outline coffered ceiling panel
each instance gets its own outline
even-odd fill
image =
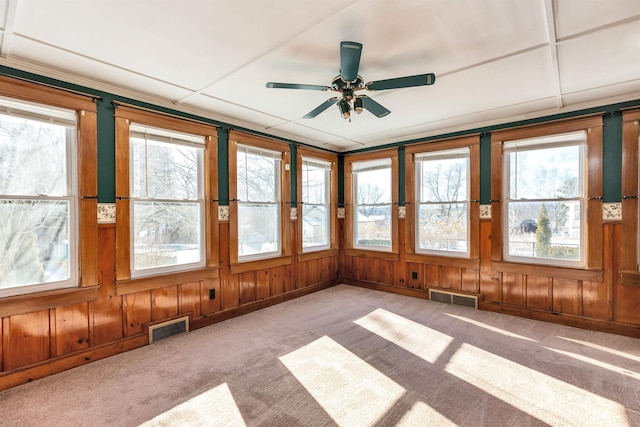
[[[633,0],[356,0],[349,2],[338,0],[215,0],[96,1],[0,0],[0,64],[219,120],[228,124],[340,152],[495,124],[640,98],[640,2]],[[366,94],[391,112],[381,119],[366,111],[359,115],[351,111],[351,121],[344,120],[335,104],[311,120],[302,117],[332,97],[352,96],[348,92],[265,88],[266,81],[329,86],[340,73],[340,41],[351,41],[363,44],[357,71],[363,83],[435,72],[436,84],[376,91],[356,90],[355,96]]]

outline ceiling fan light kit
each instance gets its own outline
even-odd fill
[[[435,84],[436,76],[432,73],[415,75],[381,80],[365,83],[362,77],[358,74],[362,50],[362,44],[356,42],[344,41],[340,43],[340,74],[333,79],[330,86],[303,84],[269,82],[265,84],[267,88],[329,91],[339,92],[340,96],[329,99],[304,116],[305,120],[314,118],[334,104],[338,106],[341,116],[350,121],[351,110],[359,114],[365,109],[379,118],[387,116],[390,111],[366,95],[358,95],[354,93],[362,90],[375,91],[430,85]]]

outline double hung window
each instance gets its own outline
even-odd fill
[[[281,213],[282,209],[281,198],[281,181],[282,153],[276,151],[244,145],[238,145],[236,150],[237,168],[237,212],[238,234],[238,261],[244,261],[278,256],[282,253],[281,230]]]
[[[324,160],[310,157],[302,156],[301,178],[302,190],[302,251],[307,252],[328,249],[331,243],[330,198],[331,173],[332,163]]]
[[[173,131],[132,123],[130,127],[130,202],[131,274],[134,277],[205,266],[205,236],[204,165],[205,137]]]
[[[415,168],[416,196],[415,213],[417,230],[415,244],[416,252],[445,255],[469,256],[469,216],[470,212],[469,189],[470,151],[468,147],[457,149],[419,153],[415,155]]]
[[[504,226],[503,235],[507,236],[504,247],[504,259],[509,260],[519,260],[534,259],[553,264],[583,266],[585,232],[584,219],[585,205],[585,154],[586,134],[585,130],[518,140],[506,141],[503,146],[505,195],[504,208]]]
[[[72,286],[78,283],[78,216],[76,158],[76,111],[10,99],[1,98],[0,106],[0,295],[40,291]]]

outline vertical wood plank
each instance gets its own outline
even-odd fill
[[[238,276],[240,291],[240,305],[245,304],[256,300],[256,275],[254,271],[249,272],[241,273]]]
[[[3,350],[5,347],[5,330],[4,326],[5,320],[4,318],[0,318],[0,372],[4,372],[4,354]],[[8,321],[8,317],[6,320]]]
[[[5,336],[4,355],[4,370],[9,371],[38,362],[45,360],[51,357],[50,350],[50,337],[49,310],[41,310],[41,311],[12,316],[5,319],[3,328]]]
[[[213,278],[215,279],[200,280],[200,292],[201,298],[200,302],[201,310],[201,315],[209,314],[215,312],[220,311],[221,307],[222,296],[220,290],[220,278]],[[210,289],[215,289],[215,299],[209,299],[209,293]]]
[[[100,251],[98,281],[100,286],[98,290],[99,298],[89,303],[89,310],[91,322],[90,327],[90,346],[97,346],[122,339],[123,333],[122,296],[118,296],[115,289],[115,245],[116,227],[111,225],[104,225],[99,227],[99,239]]]
[[[88,303],[84,303],[59,307],[55,308],[55,331],[56,351],[55,355],[59,356],[89,347],[89,320]]]
[[[319,259],[312,259],[307,262],[307,277],[306,284],[307,286],[319,283],[320,281],[319,274],[320,276],[319,269]]]
[[[392,285],[393,283],[394,262],[389,260],[380,260],[379,263],[378,281],[383,284]]]
[[[151,321],[157,321],[177,315],[179,311],[178,304],[178,285],[165,287],[151,290],[151,301],[152,305],[151,316]]]
[[[493,273],[491,269],[492,250],[491,239],[492,226],[491,221],[485,220],[480,220],[480,292],[484,300],[492,302],[501,302],[501,292],[499,273]]]
[[[424,267],[424,273],[425,289],[428,287],[440,287],[441,283],[441,276],[440,274],[441,270],[439,265],[426,264]]]
[[[127,337],[142,333],[142,324],[147,323],[151,321],[151,294],[148,290],[127,295],[123,297],[123,314],[124,318],[123,322],[124,328],[124,335]]]
[[[525,282],[524,275],[512,273],[503,273],[502,280],[502,294],[504,303],[520,306],[525,306]]]
[[[442,266],[441,269],[441,287],[447,289],[457,290],[461,290],[461,275],[460,268],[456,267]]]
[[[550,285],[551,279],[547,277],[530,275],[527,275],[526,280],[526,306],[530,308],[544,310],[551,310],[551,301],[549,297],[550,291]]]
[[[307,271],[306,266],[308,262],[304,261],[302,262],[298,262],[296,266],[292,266],[292,270],[296,272],[295,289],[305,288],[307,284]]]
[[[279,266],[271,269],[271,295],[274,296],[284,293],[285,289],[285,276],[286,270],[284,266]]]
[[[475,269],[463,268],[461,271],[461,290],[465,292],[475,293],[479,293],[479,271]]]
[[[181,314],[192,313],[192,319],[200,317],[202,312],[201,307],[201,299],[208,299],[208,290],[206,294],[201,292],[201,281],[195,281],[182,284],[178,286],[178,293],[179,313]]]
[[[226,283],[224,282],[221,283],[221,309],[224,310],[231,308],[237,307],[239,305],[240,295],[238,276],[237,274],[233,274],[228,276]]]
[[[271,275],[272,277],[271,269],[264,269],[256,271],[256,299],[258,300],[268,298],[271,294]]]
[[[563,279],[553,278],[553,292],[552,307],[553,311],[566,314],[578,315],[582,315],[582,300],[581,285],[580,281],[576,280]]]
[[[614,268],[614,257],[620,253],[620,244],[614,244],[614,224],[606,223],[603,226],[603,267],[604,273],[602,282],[582,281],[583,298],[582,300],[583,316],[603,320],[612,320],[612,303],[613,279],[614,271],[620,271],[622,267],[616,264]],[[616,224],[615,226],[619,228],[620,224]]]
[[[296,289],[296,278],[295,271],[292,265],[287,265],[286,264],[285,269],[284,288],[285,292],[288,292]]]

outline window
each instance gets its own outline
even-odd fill
[[[426,262],[444,265],[465,266],[471,268],[479,268],[479,183],[480,179],[479,162],[480,139],[478,135],[473,135],[407,146],[405,150],[406,186],[406,214],[407,260],[414,262]]]
[[[585,205],[584,192],[584,175],[586,131],[578,131],[569,133],[505,142],[503,148],[505,181],[504,226],[504,235],[508,237],[505,242],[504,255],[506,260],[523,260],[527,258],[533,258],[561,265],[573,265],[582,266],[584,262],[584,228],[582,219]]]
[[[2,78],[0,107],[0,297],[97,284],[97,256],[86,248],[86,242],[97,236],[96,199],[80,200],[91,191],[95,197],[96,166],[95,150],[96,135],[88,130],[95,125],[95,103],[89,98]],[[39,97],[47,100],[47,105],[39,102]]]
[[[131,276],[135,277],[171,271],[203,267],[205,258],[204,231],[204,160],[205,137],[170,131],[133,123],[130,127],[130,184]]]
[[[416,188],[416,211],[417,225],[415,246],[417,252],[421,252],[437,254],[452,254],[468,256],[469,252],[469,157],[470,151],[468,147],[458,149],[415,154]]]
[[[117,104],[116,114],[116,277],[119,282],[118,293],[136,292],[142,285],[146,289],[162,286],[173,272],[187,281],[213,277],[218,265],[217,218],[217,175],[214,169],[217,165],[216,129],[211,126],[157,113],[153,113]]]
[[[301,214],[299,220],[301,224],[300,232],[301,238],[301,252],[315,252],[335,247],[336,240],[334,234],[336,213],[334,208],[337,180],[336,159],[335,155],[298,148],[299,176],[299,198],[301,209]]]
[[[374,154],[349,156],[345,159],[347,188],[345,192],[345,199],[350,206],[347,212],[347,220],[350,225],[347,230],[347,247],[360,250],[372,250],[397,253],[397,240],[392,237],[396,235],[397,225],[397,187],[395,178],[397,174],[397,154],[388,150],[383,152]]]
[[[242,145],[237,145],[237,197],[238,237],[238,260],[247,260],[278,256],[281,252],[282,246],[280,238],[281,234],[281,200],[280,173],[282,161],[281,153],[264,149],[259,149]]]
[[[622,277],[622,284],[640,286],[640,240],[638,236],[640,228],[640,215],[638,215],[640,179],[640,157],[638,153],[640,149],[640,110],[636,109],[623,110],[622,159],[622,246],[620,254],[620,261]]]
[[[492,136],[492,167],[496,168],[493,174],[492,191],[492,259],[521,263],[542,264],[549,269],[555,266],[600,270],[602,266],[601,246],[602,242],[601,210],[602,200],[601,162],[602,152],[602,117],[588,117],[569,121],[553,122],[548,124],[496,132]],[[598,165],[590,170],[589,165]]]
[[[229,191],[231,200],[230,207],[230,225],[232,235],[230,245],[232,271],[237,272],[254,268],[252,261],[259,261],[264,265],[266,259],[269,266],[290,262],[289,250],[286,238],[287,230],[285,226],[285,199],[283,195],[287,188],[288,182],[285,178],[285,166],[288,162],[289,148],[287,144],[277,142],[236,132],[230,132],[229,156],[230,174]]]

